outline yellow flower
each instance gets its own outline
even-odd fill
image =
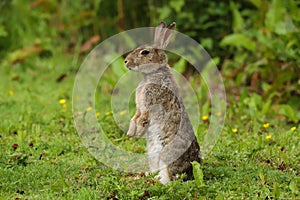
[[[204,121],[208,120],[208,116],[207,115],[203,115],[205,116],[202,116],[202,120]]]
[[[126,110],[124,110],[119,113],[121,115],[125,115],[126,114]]]
[[[8,93],[11,97],[14,93],[14,91],[13,90],[9,90]]]
[[[59,102],[59,104],[64,105],[62,104],[66,104],[66,99],[60,99]]]
[[[92,107],[89,107],[87,108],[86,109],[87,112],[92,111]]]
[[[107,115],[107,116],[112,114],[112,112],[110,111],[106,112],[105,115]]]
[[[268,128],[270,126],[269,123],[267,123],[263,124],[264,129],[265,128]]]
[[[237,128],[233,128],[232,131],[233,133],[237,133],[238,131],[238,129]]]
[[[266,138],[268,140],[272,138],[272,136],[271,135],[267,135]]]
[[[96,112],[96,116],[97,118],[100,117],[101,113],[100,115],[100,112]]]
[[[294,131],[296,130],[296,129],[295,125],[294,127],[293,127],[289,130]]]

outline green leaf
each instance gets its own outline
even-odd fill
[[[250,38],[243,34],[232,34],[225,37],[224,37],[220,44],[222,46],[233,46],[239,48],[241,48],[242,47],[251,51],[255,51],[256,47],[256,45],[254,41]]]
[[[210,107],[210,101],[206,101],[202,107],[201,106],[201,111],[202,115],[207,115],[208,116],[209,115]]]
[[[275,199],[279,199],[280,195],[280,189],[277,182],[274,182],[273,185],[273,194],[275,198]]]
[[[203,178],[203,171],[202,171],[200,163],[196,162],[198,161],[194,161],[191,163],[193,168],[193,173],[195,180],[197,186],[201,187],[205,185]]]
[[[274,32],[278,34],[282,34],[282,35],[286,34],[291,31],[296,31],[296,28],[292,21],[291,17],[288,15],[287,10],[285,5],[285,1],[279,0],[273,0],[272,3],[271,7],[269,10],[266,15],[265,22],[266,26],[269,30]]]
[[[6,31],[4,26],[2,25],[0,25],[0,37],[6,37],[8,35],[7,31]]]
[[[285,105],[281,105],[279,110],[279,114],[281,114],[285,116],[291,120],[295,123],[299,122],[298,121],[298,118],[296,114],[296,113],[293,108],[289,105],[283,104]]]
[[[298,190],[297,184],[293,181],[295,180],[292,180],[289,185],[289,189],[291,190],[293,194],[298,194],[299,191]]]
[[[283,19],[284,19],[286,11],[284,4],[284,1],[280,0],[273,0],[270,8],[266,15],[265,23],[268,29],[274,31],[277,23]]]
[[[112,70],[119,78],[128,71],[125,66],[124,63],[124,59],[121,57],[120,57],[112,63],[111,64]]]
[[[262,111],[261,110],[262,114],[265,114],[263,115],[267,114],[270,108],[272,102],[273,101],[269,100],[267,102],[263,104]]]
[[[232,0],[230,3],[230,8],[232,12],[233,18],[233,28],[234,32],[237,32],[243,29],[244,27],[244,21],[238,9],[238,7]]]
[[[127,72],[128,72],[128,70],[125,66],[123,57],[115,53],[112,53],[108,55],[103,56],[105,57],[103,58],[106,63],[110,64],[110,67],[114,74],[119,78]]]
[[[265,177],[263,173],[263,172],[260,171],[259,173],[259,177],[261,181],[261,184],[264,185],[265,183]]]
[[[184,5],[185,1],[184,3],[184,0],[171,0],[169,3],[170,7],[174,8],[174,10],[178,13],[179,13]]]
[[[299,22],[300,20],[300,14],[298,6],[299,2],[291,0],[289,2],[289,13],[290,15],[293,19],[294,20]]]
[[[171,10],[172,11],[170,7],[161,7],[156,9],[159,14],[159,18],[160,20],[164,20],[169,18],[171,14]]]
[[[250,0],[250,2],[258,8],[259,8],[261,4],[261,0]]]
[[[213,42],[212,38],[202,38],[200,43],[202,43],[200,44],[204,47],[202,48],[212,49],[213,47]]]
[[[215,199],[216,200],[224,200],[225,198],[222,194],[218,194]]]
[[[262,97],[259,95],[255,93],[254,92],[251,96],[251,101],[252,99],[257,108],[261,107],[263,103]]]
[[[186,60],[183,58],[182,57],[179,61],[174,64],[173,69],[177,71],[177,72],[182,74],[185,70],[186,68]]]

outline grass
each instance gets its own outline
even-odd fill
[[[2,64],[0,71],[0,118],[0,199],[149,199],[300,199],[299,191],[300,175],[299,167],[300,153],[299,147],[300,137],[300,127],[285,118],[258,114],[248,115],[249,107],[240,105],[240,102],[231,104],[228,110],[225,126],[220,138],[209,157],[205,159],[201,165],[204,176],[204,186],[197,186],[194,181],[183,182],[178,180],[164,186],[152,180],[154,175],[147,175],[116,171],[102,164],[90,155],[82,143],[73,125],[71,97],[76,70],[70,64],[73,58],[63,55],[56,55],[51,58],[42,58],[36,57],[13,66]],[[144,152],[145,141],[125,138],[124,133],[114,123],[112,116],[106,115],[104,111],[99,118],[100,122],[110,130],[109,135],[113,142],[131,151]],[[103,110],[110,111],[107,102],[99,105]],[[59,99],[66,99],[65,107],[59,103]],[[205,129],[208,124],[202,123],[201,130]],[[200,132],[199,141],[204,133]],[[269,126],[262,125],[269,122]],[[297,130],[290,130],[295,126]]]

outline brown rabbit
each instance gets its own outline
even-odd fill
[[[161,183],[165,184],[174,179],[177,174],[187,173],[185,179],[188,180],[193,178],[191,161],[196,161],[200,162],[200,148],[194,134],[192,126],[180,95],[178,86],[173,76],[164,50],[170,41],[175,25],[174,21],[167,28],[165,23],[162,22],[155,28],[154,45],[144,45],[137,48],[128,55],[125,60],[126,67],[131,70],[143,73],[144,78],[139,84],[136,90],[136,112],[131,120],[127,135],[130,136],[142,137],[146,132],[147,142],[147,148],[150,170],[153,172],[159,171],[158,177]]]

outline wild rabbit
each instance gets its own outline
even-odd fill
[[[168,60],[164,50],[170,41],[175,25],[174,21],[167,28],[165,23],[161,22],[155,29],[154,40],[154,45],[144,45],[137,48],[128,55],[125,60],[126,67],[131,70],[143,73],[144,78],[139,84],[136,90],[136,112],[131,120],[127,135],[130,136],[142,137],[146,132],[147,144],[147,150],[149,161],[150,171],[153,172],[159,171],[158,177],[161,183],[165,184],[176,177],[177,174],[186,173],[185,180],[193,179],[192,167],[191,162],[196,161],[200,162],[200,148],[194,134],[193,129],[181,97],[178,86],[172,74],[171,69],[168,64]]]

